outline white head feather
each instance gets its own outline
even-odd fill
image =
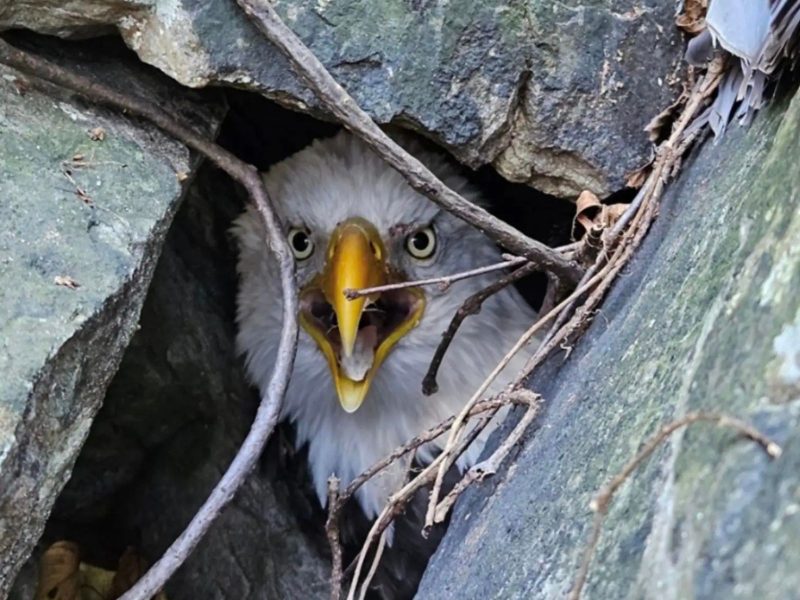
[[[492,282],[492,275],[459,281],[444,292],[433,286],[425,289],[426,303],[421,323],[402,337],[379,368],[362,406],[351,414],[341,408],[327,362],[314,340],[301,328],[294,370],[286,395],[282,416],[295,423],[298,445],[308,444],[313,484],[324,507],[329,476],[336,473],[344,485],[399,446],[458,411],[536,316],[512,286],[487,300],[478,316],[466,318],[446,355],[438,376],[439,392],[430,396],[422,395],[421,382],[442,334],[457,309],[467,297]],[[345,132],[317,142],[271,168],[263,178],[286,232],[293,226],[306,226],[317,250],[327,248],[327,239],[340,221],[360,216],[374,224],[384,241],[391,262],[413,280],[445,275],[500,261],[500,253],[495,244],[477,230],[443,210],[412,189],[402,177],[356,138]],[[264,230],[254,210],[249,208],[236,222],[233,230],[239,241],[238,347],[245,356],[248,377],[264,391],[276,356],[281,315],[278,269],[267,249]],[[376,516],[391,493],[401,486],[406,475],[404,465],[397,465],[361,488],[357,497],[368,518]],[[437,235],[437,250],[431,259],[420,261],[410,257],[392,231],[397,224],[422,226],[433,222]],[[443,156],[424,151],[414,153],[449,186],[475,202],[478,195]],[[325,252],[319,251],[298,265],[297,277],[300,288],[323,268]],[[486,430],[459,463],[462,468],[476,460],[488,434]],[[514,361],[491,390],[498,390],[519,369],[520,361]]]

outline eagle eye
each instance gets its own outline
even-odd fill
[[[299,260],[304,260],[309,258],[313,253],[314,249],[314,245],[306,229],[302,228],[293,228],[289,230],[288,238],[289,244],[296,259]]]
[[[421,259],[425,259],[431,257],[436,249],[437,242],[435,232],[432,226],[428,226],[417,230],[406,237],[405,244],[406,249],[414,258]]]

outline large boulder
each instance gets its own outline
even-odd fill
[[[673,24],[674,4],[657,0],[602,0],[597,2],[529,0],[523,2],[458,0],[414,0],[390,2],[279,0],[274,4],[285,20],[378,122],[401,124],[429,136],[471,167],[490,163],[509,180],[528,183],[547,193],[570,198],[587,188],[602,196],[624,187],[626,175],[640,167],[651,149],[643,128],[658,110],[670,104],[676,92],[681,51],[680,37]],[[90,36],[116,29],[142,60],[154,65],[183,84],[194,87],[221,84],[252,90],[291,107],[317,111],[315,97],[300,85],[285,60],[252,26],[233,0],[73,0],[69,2],[0,0],[0,28],[21,27],[63,36]]]
[[[64,485],[136,324],[168,228],[198,161],[184,146],[149,125],[85,103],[55,89],[46,94],[34,90],[26,77],[0,66],[0,220],[4,224],[0,232],[0,438],[0,597],[5,597],[15,573],[36,543],[55,499]],[[127,89],[157,100],[162,106],[197,124],[211,134],[222,118],[223,104],[183,89],[153,70],[105,51],[88,54],[72,46],[67,65],[81,64],[87,72],[109,82],[127,81]]]
[[[231,462],[251,423],[258,397],[246,383],[234,342],[236,272],[232,238],[226,230],[241,207],[235,186],[217,170],[204,165],[199,172],[167,236],[141,316],[139,328],[126,351],[68,483],[54,507],[39,550],[60,538],[77,542],[86,561],[112,568],[127,545],[135,545],[147,560],[156,560],[181,532]],[[307,539],[297,518],[300,504],[307,501],[265,465],[254,472],[165,590],[171,600],[246,598],[312,599],[326,596],[329,567],[313,540]],[[14,600],[26,600],[24,583],[35,579],[37,555],[19,583]],[[271,445],[268,463],[277,464],[278,443]]]
[[[594,324],[559,371],[553,364],[531,383],[545,397],[545,413],[508,470],[468,493],[457,506],[447,535],[428,568],[418,597],[425,600],[451,598],[565,598],[574,580],[593,519],[588,506],[593,494],[635,454],[640,445],[664,423],[692,411],[721,411],[750,421],[784,447],[782,457],[771,461],[758,446],[729,430],[702,424],[675,433],[622,487],[608,513],[583,599],[650,598],[795,599],[800,589],[800,274],[800,178],[795,161],[800,152],[800,94],[762,113],[750,129],[733,128],[719,144],[707,144],[695,154],[667,193],[655,227],[594,320]]]

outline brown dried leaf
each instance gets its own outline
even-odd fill
[[[588,190],[583,190],[576,201],[576,211],[573,223],[572,234],[573,240],[575,237],[575,228],[576,224],[580,225],[587,233],[593,226],[593,222],[602,206],[600,199],[592,192]]]
[[[604,228],[612,228],[616,223],[628,209],[630,205],[627,203],[619,203],[611,205],[604,205],[603,210]]]
[[[79,283],[69,276],[63,275],[54,277],[54,283],[57,285],[69,288],[74,290],[81,287]]]
[[[80,577],[79,566],[80,562],[79,549],[76,544],[65,541],[59,541],[50,546],[43,554],[40,563],[40,573],[35,600],[80,600]]]
[[[581,193],[576,202],[576,215],[573,224],[573,238],[575,224],[579,225],[588,233],[597,233],[613,226],[629,206],[627,203],[619,203],[611,205],[607,205],[603,204],[596,195],[587,190]]]
[[[138,555],[132,546],[128,546],[119,560],[118,565],[118,569],[114,577],[113,584],[113,599],[122,595],[134,585],[147,569],[147,563],[142,557]]]
[[[112,587],[114,572],[81,562],[80,566],[81,578],[81,600],[113,600]]]
[[[626,187],[635,189],[639,189],[645,182],[651,170],[652,164],[651,162],[627,175],[626,180]]]
[[[708,0],[685,0],[683,13],[677,16],[675,22],[678,27],[691,35],[695,35],[705,29],[705,18],[708,6]]]
[[[679,97],[671,104],[657,115],[651,119],[649,123],[645,126],[644,130],[648,135],[650,141],[655,143],[666,136],[666,130],[667,126],[671,125],[679,113],[679,109],[682,108],[689,96],[689,91],[685,85]]]
[[[93,141],[103,141],[106,136],[106,131],[101,127],[96,127],[88,131],[89,138]]]
[[[34,600],[115,600],[131,588],[147,569],[147,564],[135,551],[132,547],[128,547],[119,561],[118,571],[110,571],[80,561],[80,551],[76,544],[66,541],[58,541],[46,550],[41,560],[40,577]],[[166,595],[162,592],[154,596],[154,600],[167,600]]]
[[[177,172],[176,173],[176,177],[179,182],[183,182],[186,181],[189,177],[189,173],[185,171],[179,171]]]
[[[137,553],[134,547],[128,546],[120,558],[118,564],[118,569],[114,576],[112,584],[112,589],[110,598],[115,599],[121,596],[131,588],[142,576],[147,570],[148,566],[147,561]],[[154,600],[167,600],[164,592],[159,592],[154,598]]]

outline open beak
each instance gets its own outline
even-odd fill
[[[392,348],[407,332],[418,324],[424,308],[424,296],[419,288],[411,288],[378,293],[349,300],[345,295],[345,290],[355,290],[383,285],[391,281],[396,281],[387,265],[385,248],[375,227],[363,218],[352,218],[339,224],[331,236],[323,270],[301,293],[300,323],[316,342],[325,356],[332,374],[341,406],[346,412],[354,412],[362,403],[376,372]]]

